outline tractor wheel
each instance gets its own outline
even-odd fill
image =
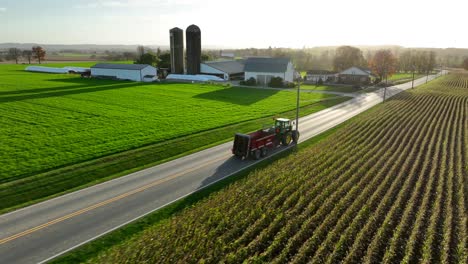
[[[293,131],[292,132],[292,138],[293,142],[297,144],[299,139],[300,135],[299,131],[295,130]]]
[[[266,147],[263,147],[261,150],[261,155],[262,157],[266,157],[268,153],[268,151]]]
[[[289,132],[285,134],[282,139],[282,144],[283,146],[287,146],[291,143],[292,139],[292,134],[293,133]]]
[[[259,160],[261,157],[261,151],[258,149],[254,151],[254,158],[255,160]]]

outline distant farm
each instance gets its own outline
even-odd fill
[[[114,174],[144,166],[229,139],[238,130],[246,132],[257,129],[260,123],[271,123],[271,117],[295,109],[295,93],[287,91],[226,87],[220,85],[198,84],[150,84],[81,78],[75,75],[33,73],[25,72],[22,65],[0,65],[0,125],[0,158],[2,162],[0,169],[0,198],[3,202],[0,209],[6,208],[61,192]],[[304,114],[314,112],[348,99],[324,94],[303,94],[301,100]],[[94,63],[76,63],[72,66],[89,66]],[[53,67],[62,67],[59,63]]]

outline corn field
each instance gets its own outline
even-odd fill
[[[410,92],[405,92],[353,119],[331,136],[316,145],[299,151],[247,176],[161,224],[150,228],[121,245],[112,248],[91,261],[110,263],[193,263],[197,262],[214,263],[264,262],[269,263],[416,263],[467,263],[467,245],[468,171],[467,155],[468,123],[468,76],[451,74]]]

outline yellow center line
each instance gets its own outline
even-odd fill
[[[8,237],[0,240],[0,245],[35,232],[52,225],[66,220],[92,210],[122,199],[129,196],[143,191],[150,188],[166,182],[186,174],[197,170],[224,159],[232,155],[225,155],[217,159],[212,160],[209,162],[204,164],[184,171],[159,180],[157,180],[148,184],[133,190],[120,195],[98,203],[74,212],[58,218],[43,224]]]

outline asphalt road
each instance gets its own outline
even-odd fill
[[[255,161],[241,161],[232,157],[230,150],[233,143],[229,142],[200,152],[97,185],[40,203],[0,216],[0,263],[32,263],[45,262],[55,257],[169,204],[246,168],[256,163]],[[351,100],[300,119],[299,128],[301,135],[301,142],[333,127],[381,102],[384,91],[382,90],[357,96]],[[411,82],[389,88],[387,88],[387,98],[411,87]],[[415,80],[415,86],[425,83],[426,77]],[[275,152],[284,151],[285,147],[280,147]],[[430,75],[429,80],[435,77]]]

